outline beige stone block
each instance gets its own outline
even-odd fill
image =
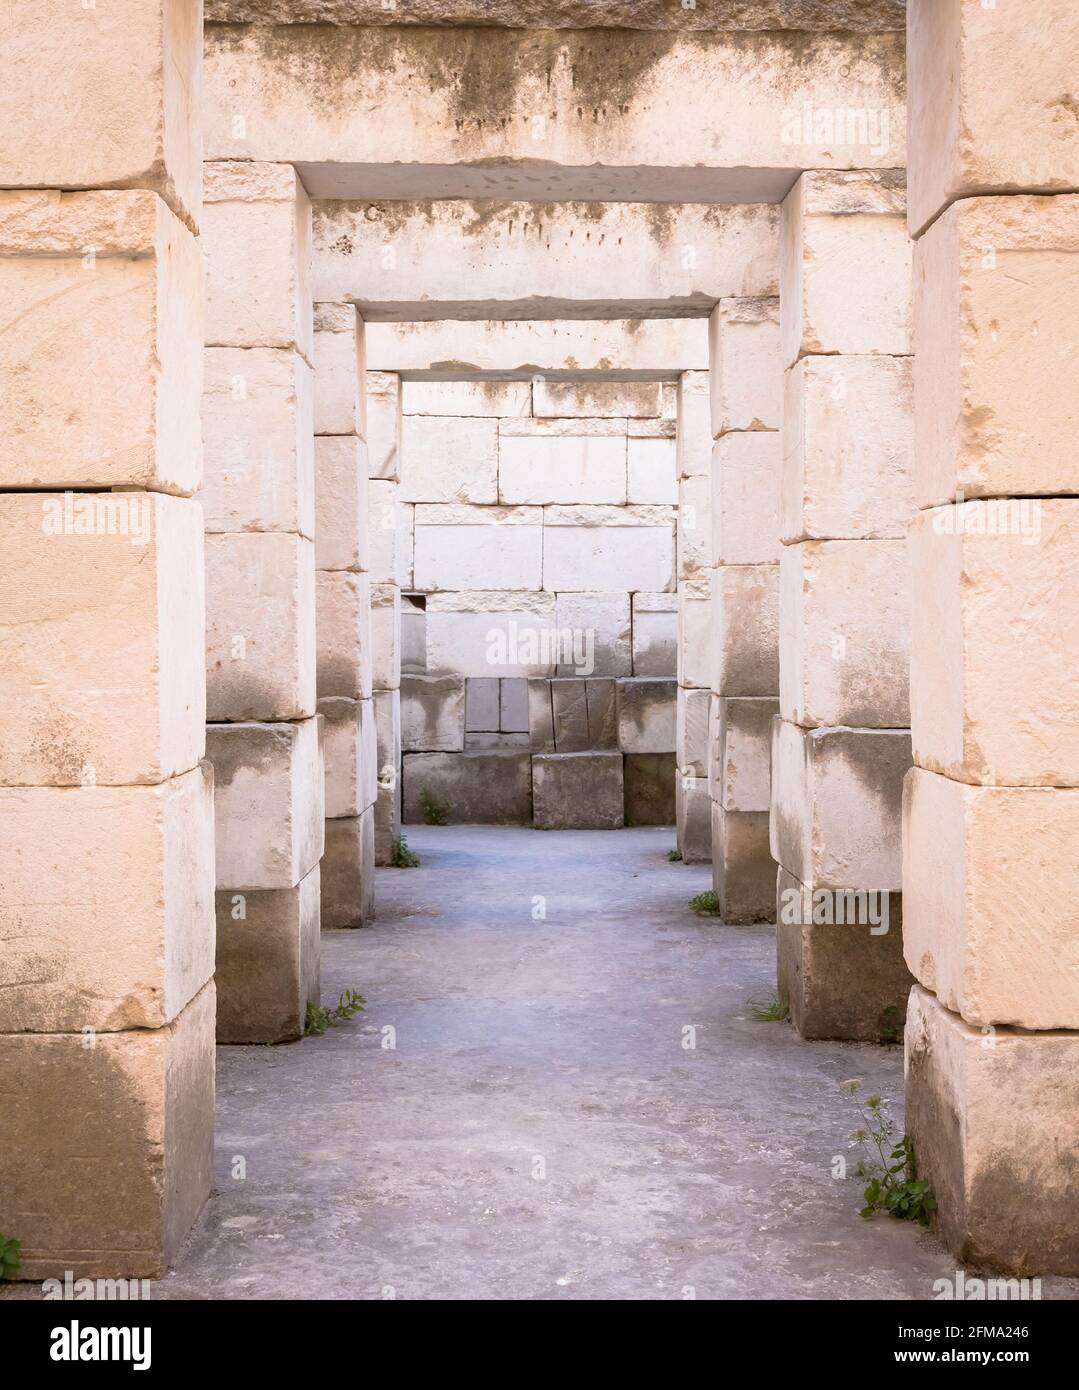
[[[709,319],[711,433],[714,438],[728,431],[777,430],[780,424],[782,368],[780,355],[779,299],[774,297],[723,299],[718,302]]]
[[[910,146],[909,225],[913,236],[950,201],[975,194],[1030,189],[1073,191],[1079,184],[1079,137],[1068,94],[1074,81],[1073,55],[1079,47],[1079,17],[1069,0],[1053,0],[1039,7],[1037,25],[1012,8],[947,0],[909,0],[907,35]]]
[[[363,440],[354,435],[318,436],[314,441],[315,489],[315,561],[317,569],[367,571],[370,564],[370,528],[366,447]]]
[[[560,382],[537,378],[533,386],[532,412],[535,417],[561,418],[614,419],[657,417],[661,415],[661,384],[657,382],[610,382],[594,381]]]
[[[908,547],[905,540],[809,541],[784,547],[779,568],[779,628],[783,659],[780,670],[780,706],[783,717],[804,726],[847,725],[859,728],[904,728],[909,726],[910,590]]]
[[[367,575],[343,571],[316,571],[317,686],[319,697],[342,696],[351,699],[369,699],[374,687],[376,656],[371,587]]]
[[[712,804],[706,783],[699,778],[677,776],[675,780],[675,808],[676,844],[683,863],[710,863],[712,856],[711,827]]]
[[[624,504],[627,500],[627,431],[625,419],[555,419],[505,418],[498,423],[498,501],[507,504]]]
[[[922,507],[968,498],[1079,492],[1079,475],[1071,443],[1079,426],[1079,367],[1073,347],[1076,310],[1075,280],[1079,263],[1079,196],[1037,197],[1019,196],[965,200],[952,205],[918,241],[915,256],[914,314],[917,349],[914,366],[915,438],[915,495]]]
[[[0,496],[0,552],[5,556],[0,581],[0,705],[9,712],[0,729],[0,785],[119,785],[160,781],[194,767],[202,755],[206,692],[203,662],[203,543],[200,510],[192,500],[135,492],[76,494],[9,494]]]
[[[361,816],[329,820],[326,824],[326,844],[321,866],[321,908],[323,929],[356,928],[369,925],[375,915],[375,808],[370,806]]]
[[[206,344],[213,346],[295,348],[309,363],[313,362],[313,319],[309,269],[311,246],[311,204],[293,165],[243,160],[207,162],[204,167],[204,210],[201,230],[206,269]]]
[[[990,1035],[965,1023],[927,992],[915,986],[909,999],[905,1037],[906,1124],[913,1143],[919,1175],[928,1179],[939,1206],[935,1225],[959,1263],[1021,1275],[1074,1274],[1079,1270],[1079,1250],[1074,1223],[1061,1215],[1075,1210],[1079,1186],[1073,1148],[1068,1142],[1079,1107],[1079,1037],[1074,1032],[1029,1033],[1003,1028]]]
[[[374,808],[375,863],[379,865],[389,864],[392,854],[393,841],[401,834],[401,762],[402,758],[399,690],[375,691],[373,698],[375,714],[378,762],[378,776],[377,797]]]
[[[202,385],[202,266],[197,239],[153,192],[133,190],[66,193],[47,191],[0,192],[0,319],[7,327],[0,342],[0,367],[6,384],[0,398],[0,436],[4,441],[0,489],[140,487],[189,496],[199,488],[202,472],[199,408]]]
[[[401,678],[401,738],[403,751],[463,751],[465,744],[465,679],[460,676],[423,676],[409,675]]]
[[[774,920],[776,867],[769,850],[767,813],[729,811],[713,801],[711,806],[712,822],[712,864],[713,890],[718,896],[721,918],[727,925],[751,925]]]
[[[723,770],[722,741],[721,737],[722,727],[721,697],[710,691],[707,768],[709,798],[717,802],[722,802]]]
[[[677,839],[677,802],[676,785],[680,780],[677,773],[675,752],[669,751],[664,753],[630,754],[625,755],[623,767],[625,820],[628,826],[666,826],[675,828]]]
[[[323,718],[323,753],[325,769],[325,814],[328,819],[358,815],[376,800],[377,794],[378,761],[376,719],[373,700],[357,700],[340,697],[330,697],[318,700],[318,712]]]
[[[310,539],[315,536],[315,471],[311,369],[298,353],[290,349],[209,347],[205,352],[205,382],[202,403],[204,474],[200,496],[207,532],[275,531],[296,532]]]
[[[482,507],[462,505],[417,505],[415,517],[415,579],[417,587],[425,592],[479,589],[494,579],[512,590],[538,589],[542,587],[543,515],[540,507]]]
[[[624,753],[655,753],[674,752],[676,745],[677,721],[677,684],[673,679],[651,678],[623,678],[616,682],[618,745]]]
[[[801,175],[782,204],[780,244],[780,350],[784,369],[806,354],[906,354],[911,352],[911,246],[906,231],[904,174],[902,170],[849,170],[838,172],[810,170]]]
[[[712,483],[707,476],[699,476],[680,481],[678,485],[678,510],[676,534],[678,557],[678,578],[683,581],[706,575],[712,564]]]
[[[674,508],[657,507],[550,506],[544,509],[543,564],[543,585],[550,590],[594,591],[609,587],[611,576],[617,574],[628,590],[658,591],[674,587]]]
[[[716,799],[727,811],[768,812],[771,804],[771,753],[773,720],[778,713],[778,701],[774,699],[746,697],[716,697],[717,739]]]
[[[399,589],[394,585],[371,585],[371,660],[373,689],[399,689],[401,670],[401,602]]]
[[[774,696],[779,686],[778,635],[779,567],[774,565],[720,566],[711,572],[711,605],[716,657],[712,688],[715,693],[730,696]]]
[[[913,510],[913,392],[912,357],[864,356],[803,357],[784,374],[782,490],[782,540],[896,538],[904,536]]]
[[[639,591],[632,595],[632,673],[637,676],[675,676],[678,666],[678,594],[669,592],[652,593]]]
[[[471,677],[553,676],[563,652],[555,624],[555,595],[548,592],[497,590],[430,594],[426,607],[428,671],[433,674],[455,672]]]
[[[506,416],[527,416],[531,411],[532,385],[531,381],[502,381],[489,379],[473,381],[427,381],[409,380],[401,383],[401,410],[404,415],[499,418]]]
[[[371,479],[368,484],[368,556],[369,572],[372,583],[396,583],[403,561],[400,554],[405,535],[402,513],[402,505],[398,500],[398,486],[393,480]]]
[[[489,732],[498,731],[500,724],[500,680],[496,677],[469,677],[466,682],[466,703],[465,726],[467,732]]]
[[[676,439],[665,435],[648,436],[631,434],[627,441],[627,482],[626,495],[629,503],[676,505],[678,500],[678,464]]]
[[[556,673],[561,676],[622,676],[631,674],[632,650],[631,598],[627,592],[559,593],[555,603],[554,624],[559,635],[559,657]]]
[[[699,778],[707,776],[710,705],[711,696],[708,690],[690,689],[680,687],[677,692],[676,721],[676,750],[679,769],[682,774],[692,774]]]
[[[903,877],[906,906],[905,949],[913,975],[947,1007],[973,1025],[1012,1025],[1033,1030],[1079,1029],[1079,936],[1075,906],[1079,876],[1071,848],[1079,831],[1079,790],[1050,788],[973,787],[916,767],[906,777],[903,807]]]
[[[215,989],[211,980],[172,1022],[163,1027],[96,1034],[90,1047],[84,1033],[0,1034],[0,1067],[5,1079],[4,1145],[0,1146],[0,1224],[21,1239],[21,1278],[36,1281],[51,1277],[161,1277],[176,1257],[210,1193],[213,1180]]]
[[[421,798],[424,792],[445,803],[449,824],[530,824],[532,820],[532,757],[528,748],[517,750],[496,749],[460,753],[428,752],[405,754],[403,761],[403,820],[406,825],[420,823],[424,820]]]
[[[213,779],[208,765],[204,765],[152,787],[21,787],[0,789],[0,881],[5,885],[0,913],[1,959],[0,1032],[72,1033],[160,1027],[174,1019],[213,975]]]
[[[681,686],[709,689],[716,662],[716,635],[712,609],[710,575],[705,571],[700,577],[679,583],[677,678]]]
[[[531,678],[526,682],[529,729],[529,747],[534,752],[553,753],[555,749],[555,738],[552,681],[544,678]],[[469,687],[477,683],[470,680]]]
[[[308,1002],[319,1003],[320,953],[320,871],[317,863],[298,885],[288,888],[240,893],[228,891],[217,892],[217,953],[215,979],[217,994],[216,1038],[219,1044],[267,1044],[294,1040],[303,1036]]]
[[[588,682],[578,678],[560,678],[550,681],[550,696],[553,716],[554,750],[559,753],[583,752],[589,750],[591,746],[588,714],[587,691]]]
[[[840,888],[891,893],[901,888],[901,806],[903,777],[910,765],[910,743],[907,731],[875,729],[803,729],[778,717],[773,722],[770,842],[772,857],[802,883],[825,889]]]
[[[502,733],[527,733],[529,729],[528,714],[527,678],[508,678],[500,681],[500,703],[499,728]]]
[[[399,477],[402,426],[401,397],[402,384],[399,375],[393,372],[367,370],[366,377],[368,466],[370,478],[396,481]]]
[[[780,435],[776,432],[755,431],[727,433],[715,441],[712,474],[709,487],[711,528],[706,559],[715,564],[742,565],[776,563],[780,557],[780,490],[781,452]]]
[[[60,0],[12,5],[5,12],[4,39],[7,79],[0,94],[0,126],[8,135],[0,166],[0,186],[43,188],[139,187],[153,189],[190,225],[198,224],[201,208],[202,161],[201,112],[203,26],[201,5],[194,0],[114,0],[107,4],[67,4]]]
[[[397,563],[396,576],[398,587],[404,591],[415,588],[415,504],[399,503],[397,512],[398,524]]]
[[[367,428],[365,369],[365,326],[354,304],[326,302],[314,305],[313,365],[314,369],[314,430],[317,435],[358,435],[365,439]]]
[[[498,479],[499,455],[498,442],[499,422],[493,419],[474,417],[404,415],[401,424],[400,483],[399,499],[406,502],[491,504],[499,500]]]
[[[214,765],[217,884],[218,889],[262,889],[294,887],[316,866],[323,850],[324,784],[321,720],[317,717],[293,722],[214,724],[207,727],[207,756]]]
[[[695,477],[706,477],[710,475],[712,442],[713,438],[711,412],[710,373],[706,371],[688,371],[680,374],[675,390],[676,440],[676,475],[679,480]]]
[[[534,755],[532,759],[532,787],[535,826],[542,830],[569,829],[618,829],[624,821],[623,758],[620,752],[579,751]]]

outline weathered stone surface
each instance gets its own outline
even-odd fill
[[[774,699],[745,697],[718,697],[716,706],[718,755],[716,798],[727,811],[768,812],[771,802],[771,749],[773,720],[778,713],[778,701]]]
[[[498,424],[498,500],[506,504],[624,504],[627,500],[627,432],[625,419],[553,419],[505,418]]]
[[[401,669],[401,607],[400,592],[396,585],[380,584],[371,586],[371,626],[372,682],[375,689],[399,689]]]
[[[470,677],[498,675],[504,677],[554,675],[562,644],[556,641],[554,594],[534,591],[468,591],[459,593],[436,593],[429,595],[426,605],[428,672],[457,672]]]
[[[676,751],[681,774],[692,773],[704,777],[707,773],[710,703],[710,693],[706,690],[689,689],[680,687],[677,692],[676,717]]]
[[[903,961],[902,895],[894,892],[873,900],[872,913],[846,907],[846,900],[829,892],[815,897],[815,886],[803,884],[781,867],[777,876],[777,993],[789,1006],[791,1020],[802,1038],[881,1042],[896,1042],[902,1034],[906,1002],[912,981]]]
[[[527,681],[528,712],[529,724],[529,746],[533,752],[555,752],[554,720],[551,681],[543,678],[534,678]],[[471,689],[472,682],[468,682]]]
[[[370,565],[370,521],[368,511],[368,485],[365,443],[355,435],[319,436],[314,440],[316,521],[315,532],[315,563],[318,570],[368,570]]]
[[[585,680],[578,678],[565,678],[550,681],[555,751],[561,753],[582,752],[590,748],[586,686]]]
[[[327,819],[358,815],[376,800],[377,794],[378,762],[376,720],[373,700],[359,700],[340,697],[331,697],[318,700],[318,713],[323,719],[323,757],[325,768],[325,814]]]
[[[366,359],[364,325],[354,305],[346,303],[319,303],[314,306],[314,430],[319,435],[366,435],[367,421],[365,371]]]
[[[776,866],[769,851],[768,836],[768,817],[766,813],[729,811],[712,801],[712,859],[713,889],[718,896],[722,921],[730,925],[749,925],[774,920]]]
[[[1026,1033],[1004,1028],[988,1035],[949,1012],[929,993],[915,986],[909,999],[905,1037],[906,1125],[913,1142],[919,1175],[928,1179],[938,1202],[937,1224],[942,1237],[960,1262],[1025,1275],[1079,1272],[1079,1249],[1073,1224],[1060,1218],[1079,1198],[1079,1173],[1073,1149],[1064,1142],[1079,1108],[1079,1037],[1074,1033]]]
[[[313,542],[292,534],[246,533],[206,536],[206,717],[210,720],[309,718],[315,711],[315,574]]]
[[[700,777],[675,775],[675,818],[677,847],[684,863],[708,863],[712,860],[711,815],[712,803],[706,781]]]
[[[621,679],[616,682],[619,746],[624,753],[656,753],[673,752],[676,744],[677,705],[677,685],[674,679],[644,678]]]
[[[465,699],[466,719],[465,727],[468,732],[484,731],[491,732],[498,731],[500,720],[500,683],[498,677],[470,677],[465,681],[466,695]]]
[[[421,795],[425,790],[448,805],[448,823],[500,823],[529,824],[532,819],[532,786],[531,755],[527,749],[520,751],[477,751],[458,754],[436,752],[407,754],[403,761],[403,819],[406,824],[422,822]]]
[[[324,766],[321,742],[321,720],[317,717],[290,723],[244,723],[208,725],[206,754],[214,766],[217,887],[221,889],[291,888],[300,882],[320,860],[324,841]]]
[[[740,565],[776,563],[780,557],[781,438],[777,432],[747,431],[724,434],[716,441],[710,487],[710,559],[713,564]]]
[[[465,723],[465,678],[456,675],[438,676],[403,676],[401,680],[401,728],[402,750],[409,753],[419,751],[460,751],[464,749]]]
[[[647,435],[631,433],[627,441],[627,468],[626,497],[630,504],[654,504],[675,505],[678,501],[677,473],[678,469],[677,443],[675,438],[665,434]],[[664,425],[672,422],[659,420],[654,423]],[[652,423],[647,421],[634,422],[630,425]]]
[[[381,370],[368,370],[365,375],[367,416],[366,423],[369,475],[370,479],[399,480],[402,421],[401,406],[401,382],[398,374]]]
[[[623,758],[619,752],[582,752],[536,754],[532,759],[534,822],[537,829],[617,829],[623,824]]]
[[[729,431],[777,430],[780,426],[782,370],[780,355],[779,299],[772,297],[720,299],[709,319],[711,432],[715,438]]]
[[[730,696],[774,696],[779,687],[778,632],[779,567],[774,565],[720,566],[712,571],[711,604],[715,632],[716,662],[712,688],[715,693]]]
[[[227,891],[217,893],[217,954],[215,980],[217,991],[217,1043],[222,1044],[263,1044],[290,1041],[303,1036],[308,1001],[319,1003],[320,931],[320,872],[317,863],[298,885],[290,888],[242,893]]]
[[[632,673],[637,676],[671,677],[676,674],[678,662],[678,594],[669,592],[651,593],[639,591],[632,595]],[[626,670],[614,674],[629,674]]]
[[[524,732],[478,732],[465,735],[465,751],[523,749],[530,749],[530,736]]]
[[[627,589],[657,591],[674,586],[674,509],[655,507],[549,506],[544,509],[543,582],[549,590],[597,591],[609,587],[611,574],[619,574]]]
[[[479,589],[496,579],[508,590],[541,589],[543,541],[542,512],[539,507],[498,507],[417,505],[415,520],[415,578],[417,587],[426,592]]]
[[[0,1034],[0,1067],[5,1079],[4,1145],[0,1146],[0,1221],[5,1229],[20,1232],[22,1278],[34,1281],[71,1272],[77,1277],[160,1277],[173,1260],[210,1193],[213,1178],[215,990],[211,980],[170,1025],[97,1034],[89,1047],[84,1033]],[[92,1181],[73,1182],[73,1173],[85,1171],[87,1154],[94,1154]]]
[[[680,481],[678,485],[677,547],[678,555],[678,577],[680,581],[694,578],[707,571],[712,566],[712,483],[707,476],[699,476]]]
[[[375,915],[374,869],[375,865],[375,808],[370,806],[361,816],[327,820],[325,829],[326,841],[321,867],[322,883],[322,924],[324,928],[356,928],[368,925]]]
[[[533,384],[532,413],[537,419],[547,417],[556,419],[574,417],[593,419],[605,418],[624,421],[628,418],[658,417],[661,413],[661,384],[657,382],[558,382],[540,378]]]
[[[628,592],[599,592],[561,593],[556,596],[554,623],[562,639],[560,655],[568,659],[559,661],[556,672],[560,676],[622,676],[631,674],[632,664],[631,640],[635,633],[631,620],[631,598]]]
[[[478,417],[528,416],[532,404],[532,384],[528,381],[428,381],[408,380],[401,383],[401,408],[404,415]]]
[[[416,504],[399,503],[397,511],[398,519],[398,548],[396,578],[397,585],[402,591],[415,589],[415,524]]]
[[[64,194],[53,191],[0,192],[0,303],[7,328],[0,343],[0,365],[6,385],[0,399],[0,435],[4,440],[0,488],[144,487],[189,496],[199,488],[202,472],[199,402],[202,389],[202,267],[197,239],[154,193],[134,190]]]
[[[375,658],[370,586],[367,575],[343,571],[317,571],[316,576],[317,685],[319,697],[338,696],[356,700],[370,698],[374,685],[373,679]]]
[[[203,753],[205,698],[203,651],[203,542],[200,510],[193,501],[149,493],[0,495],[0,552],[5,556],[0,581],[0,705],[9,712],[0,729],[0,785],[119,785],[160,781],[193,768]]]
[[[500,681],[500,731],[504,733],[527,733],[529,729],[527,683],[526,678],[508,678]]]
[[[677,678],[681,686],[709,689],[715,667],[715,630],[712,613],[711,588],[711,572],[703,572],[699,577],[681,582],[678,589],[678,647]]]
[[[674,826],[676,822],[676,757],[673,751],[668,753],[627,754],[623,762],[625,816],[628,823],[639,825],[655,825]]]
[[[375,710],[378,760],[378,794],[374,809],[374,827],[375,861],[377,865],[387,865],[391,860],[393,841],[401,834],[401,748],[399,690],[374,691],[373,701]]]
[[[680,374],[677,385],[675,410],[676,420],[676,476],[680,480],[692,477],[709,476],[711,467],[712,432],[710,389],[710,371],[688,371]]]
[[[618,747],[617,687],[616,680],[609,678],[587,678],[585,682],[585,699],[587,716],[589,747],[594,750],[612,750]]]
[[[400,501],[429,503],[494,503],[499,500],[498,479],[499,457],[498,437],[499,425],[496,420],[476,417],[406,415],[401,420]]]
[[[413,674],[427,674],[426,615],[425,610],[417,605],[413,597],[409,595],[402,595],[401,614],[401,671]]]
[[[70,1033],[158,1028],[174,1019],[213,975],[213,777],[206,763],[153,787],[21,787],[0,789],[0,880],[4,888],[0,912],[0,1032]]]
[[[396,583],[403,563],[399,552],[405,538],[401,515],[402,505],[398,500],[398,484],[391,480],[371,478],[368,483],[368,571],[372,584]]]

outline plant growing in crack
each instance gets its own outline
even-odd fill
[[[417,867],[420,863],[419,857],[409,849],[406,836],[403,834],[393,840],[390,862],[390,867],[401,868]]]
[[[20,1260],[21,1244],[18,1240],[0,1235],[0,1279],[13,1278],[18,1274],[20,1267]]]
[[[850,1147],[859,1149],[861,1153],[852,1174],[866,1184],[863,1193],[865,1204],[860,1213],[866,1220],[883,1211],[897,1219],[914,1220],[926,1227],[937,1204],[927,1179],[917,1177],[913,1144],[906,1133],[895,1143],[895,1123],[889,1112],[887,1099],[874,1092],[864,1099],[855,1099],[861,1123],[850,1135]],[[862,1089],[862,1080],[854,1078],[841,1083],[841,1089],[854,1099]]]
[[[309,1000],[307,1004],[305,1021],[304,1036],[321,1036],[331,1027],[350,1020],[356,1013],[364,1011],[367,1001],[355,988],[348,988],[341,993],[337,1006],[329,1008]]]
[[[666,855],[667,862],[681,862],[683,857],[681,852],[676,848],[675,848],[668,851]]]
[[[714,890],[709,890],[694,896],[688,904],[692,911],[698,915],[718,915],[720,910],[718,896]]]
[[[767,1000],[750,1000],[751,1017],[756,1021],[786,1021],[789,1017],[789,1007],[788,1002],[777,995]]]
[[[449,803],[437,797],[427,788],[422,788],[420,795],[420,803],[425,822],[429,825],[447,825],[450,807]]]

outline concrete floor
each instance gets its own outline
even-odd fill
[[[749,1001],[771,996],[774,978],[772,930],[728,928],[688,911],[687,899],[711,885],[708,868],[666,862],[673,831],[555,832],[483,827],[408,828],[409,843],[423,859],[420,869],[378,871],[379,920],[371,929],[323,934],[323,1001],[354,985],[370,1000],[369,1012],[321,1037],[286,1046],[219,1048],[216,1192],[173,1273],[150,1289],[154,1298],[382,1299],[929,1298],[935,1278],[954,1276],[954,1262],[931,1234],[885,1218],[863,1222],[857,1184],[830,1176],[856,1118],[838,1083],[853,1075],[901,1102],[901,1049],[801,1042],[788,1024],[754,1022]],[[1043,1297],[1078,1297],[1079,1280],[1044,1280]],[[41,1297],[38,1286],[13,1284],[0,1299]],[[696,1028],[695,1050],[682,1047],[685,1027]]]

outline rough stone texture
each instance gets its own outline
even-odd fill
[[[321,719],[317,717],[292,723],[262,723],[210,724],[207,729],[207,756],[214,765],[217,884],[218,889],[266,889],[294,887],[314,868],[322,854],[324,834],[324,767],[321,740]]]
[[[678,505],[677,444],[675,437],[668,434],[647,435],[633,432],[633,426],[653,424],[664,426],[675,423],[667,420],[629,421],[631,432],[627,440],[627,500],[632,504],[653,504]]]
[[[717,738],[716,799],[727,811],[768,812],[771,800],[771,747],[773,719],[778,713],[778,701],[774,699],[738,697],[716,697]]]
[[[372,583],[396,583],[402,563],[399,553],[403,537],[401,521],[401,504],[397,501],[398,485],[392,480],[373,478],[368,483],[368,569]]]
[[[499,681],[497,677],[469,677],[466,682],[465,727],[468,732],[483,731],[493,732],[499,730],[500,716],[500,702]]]
[[[742,926],[774,921],[776,867],[769,849],[769,818],[767,813],[729,811],[713,800],[712,805],[712,882],[719,901],[720,917],[725,924]]]
[[[557,594],[555,606],[554,624],[560,633],[569,632],[571,639],[569,651],[561,654],[573,656],[573,660],[559,661],[557,668],[558,676],[589,675],[612,677],[630,675],[633,666],[632,641],[636,636],[636,629],[631,623],[631,596],[627,591],[614,592],[574,592]],[[581,653],[585,658],[583,663],[576,661]],[[590,664],[591,670],[582,669]],[[670,674],[666,671],[655,674]]]
[[[314,306],[314,430],[319,435],[358,435],[365,439],[367,431],[367,394],[365,380],[366,351],[363,320],[359,316],[354,305],[345,303],[319,303]]]
[[[679,481],[677,490],[678,508],[676,533],[678,558],[678,577],[680,581],[696,577],[711,568],[712,492],[710,478],[699,476]]]
[[[375,680],[376,647],[371,586],[367,575],[343,571],[320,571],[316,572],[316,666],[319,698],[334,696],[356,699],[370,699],[375,684],[389,688]]]
[[[551,680],[551,696],[555,750],[560,753],[566,753],[586,751],[591,747],[585,679],[567,678]]]
[[[528,718],[529,722],[529,747],[534,752],[555,752],[555,745],[552,682],[542,678],[527,679]]]
[[[1079,1037],[1074,1033],[1026,1033],[1004,1028],[988,1034],[963,1022],[927,992],[915,986],[909,1000],[905,1038],[907,1128],[913,1142],[919,1174],[929,1180],[938,1202],[937,1225],[949,1248],[962,1263],[1005,1270],[1023,1276],[1079,1271],[1079,1250],[1074,1225],[1061,1217],[1074,1209],[1079,1192],[1079,1170],[1073,1145],[1066,1142],[1079,1108]]]
[[[778,996],[789,1006],[791,1020],[801,1037],[814,1040],[827,1038],[875,1042],[897,1042],[902,1034],[906,1002],[912,981],[903,960],[902,896],[898,893],[887,894],[887,931],[874,935],[871,921],[844,923],[814,921],[814,886],[803,884],[781,867],[777,874],[776,931]],[[883,903],[873,909],[880,918],[876,931],[885,925]]]
[[[535,828],[542,830],[588,829],[617,829],[623,825],[623,757],[619,752],[582,752],[535,754],[532,760],[532,784]]]
[[[552,419],[506,418],[498,423],[498,500],[505,504],[598,504],[621,505],[627,502],[627,436],[625,419]]]
[[[373,585],[371,589],[371,638],[373,687],[377,689],[399,689],[401,664],[401,611],[400,590],[394,585]]]
[[[553,649],[555,595],[533,591],[468,591],[460,593],[434,593],[428,597],[426,609],[428,671],[488,677],[493,672],[502,677],[553,676],[559,652]]]
[[[710,497],[710,560],[713,565],[775,564],[780,558],[780,524],[781,454],[780,436],[777,432],[745,431],[724,434],[716,441],[711,480],[702,480]]]
[[[711,589],[711,572],[704,572],[694,579],[681,582],[678,587],[678,645],[677,674],[679,685],[707,690],[711,684],[716,662],[715,631],[712,614]]]
[[[0,340],[0,365],[6,385],[0,400],[0,435],[5,440],[0,469],[0,488],[144,487],[189,496],[199,488],[202,473],[199,402],[202,386],[202,267],[198,242],[187,227],[150,191],[63,193],[52,191],[0,192],[0,304],[7,329]],[[45,102],[32,103],[35,127]],[[25,110],[16,124],[24,132],[28,127]]]
[[[401,383],[401,407],[403,415],[472,417],[528,416],[532,405],[533,388],[530,381],[430,381],[408,380]]]
[[[401,834],[401,760],[400,707],[398,690],[374,691],[378,761],[378,786],[374,814],[375,863],[379,865],[389,864],[392,855],[393,841]]]
[[[315,469],[315,548],[316,568],[320,570],[369,570],[370,556],[366,446],[357,436],[317,436],[314,449]]]
[[[777,296],[720,300],[712,312],[709,322],[711,432],[715,438],[729,431],[777,430],[780,424],[782,383],[782,369],[780,357],[779,300]]]
[[[709,477],[711,465],[712,433],[710,390],[710,371],[687,371],[680,374],[677,385],[675,406],[676,424],[676,477],[680,480],[693,477]]]
[[[4,1145],[0,1146],[0,1221],[4,1230],[17,1231],[22,1245],[20,1278],[36,1281],[70,1272],[76,1277],[160,1277],[173,1262],[210,1193],[213,1178],[215,991],[211,980],[174,1021],[163,1027],[96,1034],[90,1046],[83,1032],[55,1034],[0,1034],[0,1067],[5,1079]],[[94,1156],[87,1173],[87,1153]]]
[[[676,784],[678,780],[675,752],[666,753],[630,754],[625,755],[623,775],[624,779],[625,815],[627,823],[638,825],[657,825],[674,826],[676,822]]]
[[[399,479],[401,433],[402,427],[400,377],[394,373],[381,370],[368,370],[365,375],[367,410],[366,436],[370,479],[395,480]],[[369,354],[372,344],[368,341]]]
[[[673,679],[643,677],[617,680],[616,688],[619,746],[624,753],[660,753],[674,751],[676,744],[677,706],[677,685]]]
[[[710,863],[712,858],[711,815],[712,803],[706,783],[699,776],[675,776],[675,818],[677,847],[685,863]]]
[[[0,785],[119,785],[160,781],[193,768],[203,753],[206,697],[203,658],[203,543],[200,511],[193,501],[145,493],[76,495],[11,494],[0,496],[0,552],[5,558],[0,580],[0,705],[10,713],[0,730]],[[84,518],[91,532],[79,534]]]
[[[217,955],[216,966],[217,1012],[216,1035],[218,1044],[271,1043],[295,1040],[303,1034],[308,1001],[319,1002],[320,916],[320,875],[317,863],[298,885],[285,889],[240,893],[225,891],[217,893]]]
[[[619,419],[656,417],[661,414],[661,383],[654,382],[556,382],[540,379],[534,384],[532,396],[532,414],[537,418],[565,419],[570,417]]]
[[[401,738],[403,751],[460,751],[464,749],[466,684],[462,676],[401,676]]]
[[[542,583],[543,545],[542,512],[539,507],[498,507],[417,505],[415,521],[415,586],[426,592],[480,589],[498,579],[507,590],[541,589]]]
[[[0,959],[0,1032],[70,1033],[158,1028],[175,1018],[213,974],[213,777],[206,763],[154,787],[0,788]]]
[[[526,678],[510,678],[500,681],[500,731],[507,733],[527,733],[529,729],[527,683]]]
[[[378,788],[377,718],[373,700],[357,700],[341,697],[331,697],[318,700],[318,713],[323,719],[323,751],[326,777],[325,792],[325,814],[328,819],[358,815],[376,800]]]
[[[424,790],[447,804],[449,824],[529,824],[532,819],[532,777],[530,752],[526,749],[522,751],[493,750],[458,753],[413,753],[403,758],[403,820],[407,825],[423,821],[420,797]]]
[[[683,773],[692,772],[700,776],[707,774],[710,694],[707,690],[679,688],[677,692],[676,721],[676,749],[680,769]]]
[[[916,767],[908,773],[903,790],[903,880],[907,914],[906,955],[911,971],[946,1007],[974,1026],[1006,1024],[1034,1030],[1079,1029],[1079,936],[1075,931],[1076,869],[1072,846],[1079,831],[1079,790],[970,786]],[[1022,884],[1022,912],[1016,912],[1016,884]]]
[[[678,663],[678,594],[665,592],[653,593],[638,591],[632,595],[632,673],[637,676],[669,677],[676,674]],[[621,671],[616,674],[630,674]]]
[[[774,565],[720,566],[712,571],[711,606],[715,631],[716,659],[712,688],[715,693],[730,696],[774,697],[779,685],[778,638],[778,613],[779,567]]]
[[[375,808],[370,806],[361,816],[327,820],[325,848],[321,864],[322,888],[321,893],[323,929],[367,927],[375,915]]]
[[[407,502],[488,504],[498,501],[498,424],[497,420],[475,417],[433,416],[404,414],[401,423],[400,484],[399,499]]]

